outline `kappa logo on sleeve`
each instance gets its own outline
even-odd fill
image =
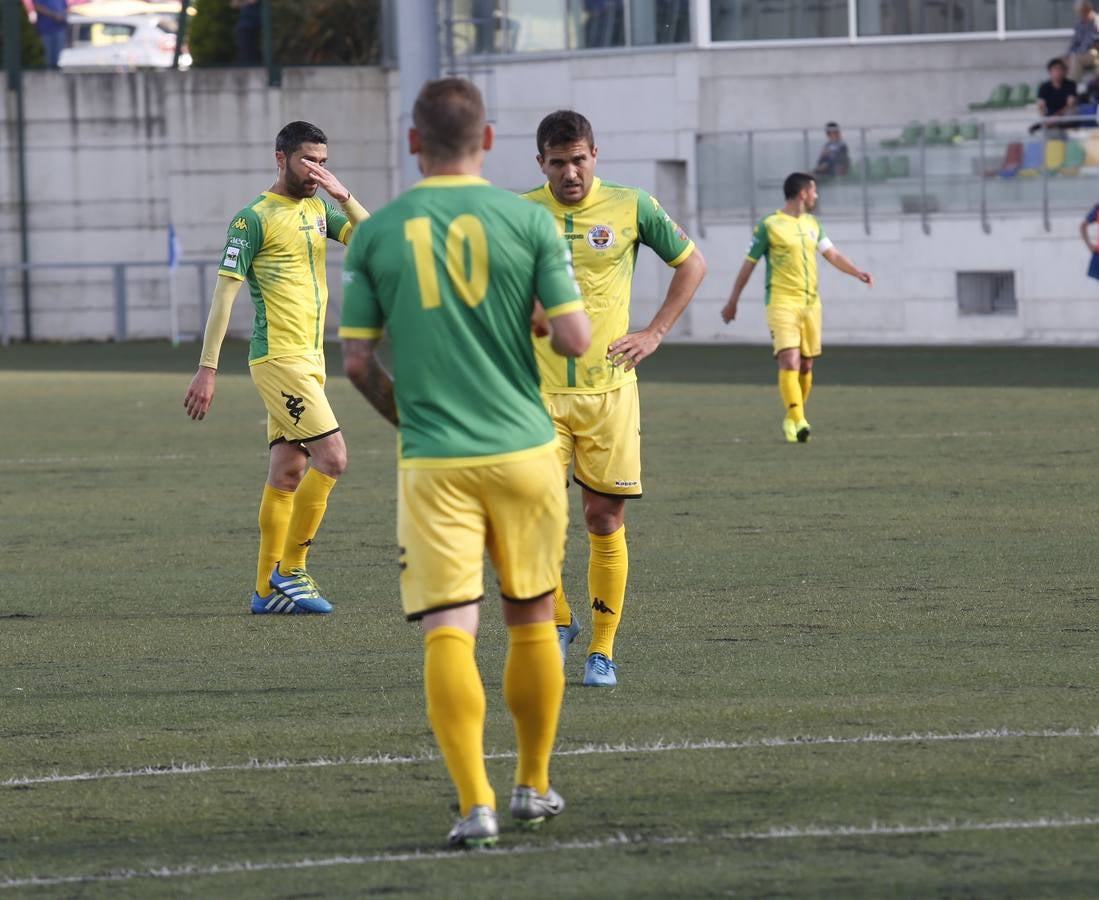
[[[222,263],[222,267],[228,269],[237,269],[240,250],[237,246],[230,246],[226,248],[225,256]]]
[[[237,230],[247,230],[247,223],[244,217],[238,217],[232,222],[231,228]]]

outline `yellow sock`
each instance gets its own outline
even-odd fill
[[[495,809],[495,794],[488,780],[483,751],[483,737],[486,708],[485,692],[475,660],[475,639],[470,633],[455,627],[443,626],[434,629],[425,635],[424,682],[428,718],[452,780],[457,789],[461,816],[467,816],[474,805],[487,805]],[[560,668],[559,652],[556,666]]]
[[[590,553],[588,581],[589,593],[592,599],[592,620],[593,628],[588,654],[599,652],[613,660],[613,646],[616,632],[620,623],[625,598],[628,569],[628,552],[624,525],[608,536],[589,533]]]
[[[804,418],[803,397],[799,381],[799,371],[790,369],[778,369],[778,386],[787,414],[787,418],[797,422]]]
[[[259,511],[260,540],[255,590],[262,596],[267,596],[272,590],[269,579],[282,554],[294,501],[294,493],[277,489],[265,483]]]
[[[305,568],[306,557],[325,513],[329,495],[337,480],[310,466],[294,494],[293,509],[281,554],[280,573],[287,576],[293,568]]]
[[[807,404],[813,383],[813,377],[812,370],[807,372],[799,373],[799,385],[801,389],[802,398],[803,414],[804,416],[804,409]]]
[[[572,613],[568,603],[562,581],[560,579],[554,590],[553,600],[554,608],[554,622],[555,626],[568,627],[572,620]]]
[[[549,789],[549,765],[562,703],[565,683],[555,624],[547,621],[538,623],[508,627],[509,642],[504,671],[503,692],[515,725],[518,753],[515,783],[532,787],[541,794]]]

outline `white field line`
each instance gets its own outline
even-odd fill
[[[605,754],[631,754],[710,750],[729,750],[840,745],[907,744],[917,743],[983,741],[1025,738],[1099,738],[1099,725],[1084,729],[1074,728],[1059,730],[1021,730],[1001,728],[959,733],[917,732],[902,734],[871,733],[855,736],[803,736],[748,739],[741,741],[712,740],[692,741],[662,741],[640,744],[591,744],[555,752],[556,758]],[[250,760],[246,762],[225,764],[191,763],[175,763],[117,770],[101,770],[67,774],[57,772],[47,775],[12,776],[0,782],[0,787],[19,787],[28,785],[176,775],[196,775],[221,772],[302,769],[350,766],[368,766],[423,763],[439,759],[438,754],[429,752],[417,755],[380,755],[361,757],[317,758],[309,760]],[[486,753],[487,759],[506,759],[515,757],[513,751]]]
[[[951,820],[911,824],[889,824],[876,822],[863,826],[774,826],[763,831],[723,832],[714,834],[632,835],[620,833],[602,840],[554,842],[543,844],[524,844],[471,853],[448,851],[428,851],[308,858],[283,862],[238,862],[207,865],[191,865],[63,876],[33,876],[0,880],[0,890],[102,882],[122,882],[137,879],[167,879],[353,866],[449,861],[457,863],[475,859],[480,866],[486,859],[550,853],[606,850],[620,847],[635,848],[725,842],[745,842],[778,840],[908,836],[973,832],[1042,830],[1098,826],[1099,817],[1063,817],[979,822]]]

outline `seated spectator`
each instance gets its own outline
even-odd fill
[[[848,173],[850,166],[848,147],[843,140],[839,126],[836,122],[828,122],[826,126],[826,134],[827,140],[822,149],[813,172],[817,177],[830,177],[843,176]]]
[[[1047,68],[1050,78],[1041,84],[1038,91],[1037,109],[1043,120],[1055,119],[1061,117],[1071,118],[1075,115],[1077,102],[1077,82],[1066,78],[1067,68],[1063,59],[1058,57],[1049,61]],[[1030,127],[1032,133],[1044,126],[1048,128],[1059,128],[1075,127],[1075,123],[1067,123],[1062,126],[1046,121]]]
[[[1091,50],[1099,41],[1099,25],[1092,3],[1086,0],[1077,4],[1078,18],[1073,29],[1073,35],[1065,57],[1069,78],[1077,82],[1082,76],[1085,69],[1095,68],[1096,59]]]

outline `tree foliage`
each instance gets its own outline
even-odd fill
[[[34,27],[29,21],[26,11],[21,3],[16,3],[20,22],[21,38],[22,65],[23,69],[40,68],[45,65],[45,55],[42,43]],[[6,16],[0,14],[0,69],[5,65],[5,59],[4,25]],[[0,0],[1,3],[8,0]]]
[[[382,24],[381,0],[270,0],[275,60],[281,65],[355,64],[377,64],[381,58]],[[232,64],[235,54],[234,29],[238,12],[229,6],[229,0],[197,0],[195,16],[191,20],[189,46],[195,66]]]

